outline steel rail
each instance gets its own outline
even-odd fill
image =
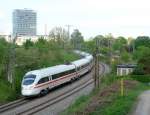
[[[94,80],[90,78],[90,79],[87,80],[81,83],[79,83],[81,84],[77,86],[65,92],[64,92],[56,97],[55,97],[51,99],[47,100],[44,102],[40,104],[33,106],[30,108],[18,113],[15,114],[18,115],[32,115],[38,112],[39,112],[44,109],[57,103],[60,101],[61,101],[74,94],[78,92],[88,86],[94,82]],[[103,64],[101,64],[103,69],[102,68],[101,74],[104,74],[105,72],[105,65]]]

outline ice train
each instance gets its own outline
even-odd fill
[[[68,64],[57,65],[52,67],[49,67],[41,69],[31,71],[27,72],[23,78],[21,86],[21,92],[23,96],[30,97],[28,96],[42,95],[47,94],[49,90],[57,86],[65,83],[78,78],[92,69],[93,63],[93,57],[91,54],[79,51],[76,50],[75,53],[80,55],[81,57],[81,59],[74,61]]]

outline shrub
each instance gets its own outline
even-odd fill
[[[131,79],[132,78],[135,80],[140,81],[138,82],[149,83],[150,81],[150,75],[131,75]]]
[[[132,74],[135,75],[144,75],[144,72],[142,67],[138,65],[134,70]]]

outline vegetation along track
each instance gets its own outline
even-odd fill
[[[21,112],[15,113],[18,115],[32,115],[44,109],[57,103],[60,101],[61,101],[70,96],[81,90],[94,82],[94,80],[90,78],[90,79],[87,80],[81,83],[77,86],[65,92],[64,92],[58,96],[48,100],[44,102],[37,105],[33,106],[32,107]],[[105,66],[104,64],[100,64],[102,65],[101,67],[102,71],[101,69],[101,74],[104,74],[105,72]]]
[[[31,100],[24,99],[26,98],[23,98],[19,99],[15,101],[5,104],[0,106],[0,113],[2,113],[8,110],[10,110],[21,105],[29,102]]]
[[[71,89],[63,93],[58,96],[48,100],[42,103],[31,107],[31,108],[23,110],[23,111],[16,113],[18,115],[27,114],[25,115],[30,115],[38,112],[44,109],[45,108],[50,106],[70,96],[81,90],[89,85],[93,83],[93,78],[92,80],[91,78],[87,80],[78,85],[78,86]],[[15,101],[5,104],[0,106],[0,113],[3,113],[10,110],[14,110],[13,109],[25,104],[26,104],[32,101],[37,100],[35,99],[31,99],[33,100],[29,99],[28,99],[23,98],[19,99]],[[105,65],[103,64],[101,64],[101,74],[104,74],[105,72]]]

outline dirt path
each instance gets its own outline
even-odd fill
[[[135,110],[132,115],[150,115],[150,90],[146,91],[140,95],[138,100],[139,100],[135,109]]]

